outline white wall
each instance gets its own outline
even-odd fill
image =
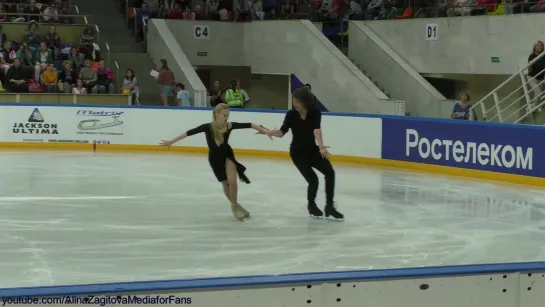
[[[350,34],[349,57],[360,69],[365,70],[367,75],[384,87],[385,91],[389,93],[391,97],[406,101],[406,111],[419,116],[429,117],[448,118],[452,112],[454,101],[448,100],[430,84],[408,63],[404,60],[366,25],[364,22],[350,22]]]
[[[242,66],[250,66],[253,74],[295,74],[304,83],[313,84],[313,91],[318,98],[331,112],[351,112],[395,114],[395,102],[390,100],[311,23],[307,21],[268,21],[236,24],[194,21],[181,21],[169,20],[167,24],[190,61],[193,65]],[[196,39],[193,34],[193,30],[196,25],[209,25],[210,39]],[[208,55],[204,57],[197,57],[197,51],[208,51]]]
[[[153,19],[148,23],[147,42],[148,46],[147,50],[156,65],[159,65],[161,59],[166,59],[170,67],[177,79],[183,83],[188,91],[192,94],[192,99],[195,106],[205,106],[207,90],[195,71],[193,67],[177,43],[176,40],[166,25],[164,20],[160,19]]]
[[[518,71],[516,65],[527,63],[527,59],[532,50],[533,43],[537,40],[542,40],[545,35],[545,25],[542,20],[543,16],[539,14],[518,14],[517,15],[485,16],[399,20],[387,21],[372,21],[366,23],[372,30],[397,52],[420,73],[449,73],[472,74],[512,74]],[[426,24],[437,24],[438,40],[425,40]],[[492,63],[490,57],[497,56],[501,57],[501,63]]]

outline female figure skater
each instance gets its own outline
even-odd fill
[[[328,146],[324,146],[321,129],[321,113],[318,109],[314,107],[314,96],[307,87],[300,87],[292,95],[294,109],[288,111],[280,130],[269,130],[267,134],[269,136],[282,137],[291,129],[293,137],[290,147],[290,157],[297,168],[308,183],[307,197],[309,214],[313,217],[322,217],[323,213],[317,206],[315,202],[319,182],[316,174],[313,169],[314,168],[321,172],[325,177],[326,204],[325,209],[325,217],[340,220],[344,219],[344,215],[337,211],[334,204],[335,172],[329,160]]]
[[[237,174],[242,181],[248,184],[251,183],[244,173],[246,168],[241,164],[236,161],[233,150],[228,142],[231,131],[235,129],[242,129],[251,128],[259,131],[259,134],[268,134],[268,129],[252,123],[244,123],[228,122],[229,114],[229,109],[226,104],[222,103],[217,105],[213,112],[213,121],[199,126],[184,133],[170,141],[162,141],[160,145],[170,147],[171,145],[188,137],[200,133],[205,133],[206,138],[209,149],[209,163],[218,181],[222,183],[223,189],[225,195],[231,203],[231,209],[234,215],[239,221],[249,217],[250,213],[239,204],[237,198]]]

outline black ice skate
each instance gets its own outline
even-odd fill
[[[325,211],[325,217],[328,219],[337,220],[341,221],[344,220],[344,216],[342,213],[338,212],[334,206],[334,204],[327,204],[324,211]]]
[[[319,209],[315,203],[309,203],[307,208],[310,216],[316,218],[322,218],[323,216],[323,212]]]

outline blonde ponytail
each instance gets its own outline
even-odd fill
[[[211,125],[213,136],[216,143],[219,146],[224,142],[224,138],[223,134],[220,130],[219,124],[218,124],[216,119],[216,115],[221,112],[229,109],[227,104],[223,103],[219,103],[215,108],[212,115],[213,115],[213,119]],[[229,129],[230,127],[230,123],[227,123],[227,127],[225,128]]]

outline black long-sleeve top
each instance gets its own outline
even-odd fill
[[[302,119],[299,113],[295,110],[288,111],[285,117],[283,124],[280,129],[284,135],[291,129],[292,135],[293,135],[292,142],[290,146],[290,151],[307,150],[315,150],[317,147],[314,135],[314,130],[321,129],[321,111],[313,107],[307,111],[306,119]]]
[[[201,125],[186,132],[187,136],[191,136],[200,133],[205,133],[208,147],[211,151],[221,147],[221,145],[228,145],[228,142],[231,131],[237,129],[244,129],[251,128],[251,123],[246,123],[230,122],[230,126],[223,135],[224,139],[224,143],[219,146],[215,142],[211,124],[209,123]]]
[[[528,75],[538,80],[543,80],[544,78],[544,74],[543,70],[545,70],[545,56],[539,59],[534,63],[530,66],[530,69]],[[538,55],[535,54],[535,53],[531,53],[528,59],[528,63],[535,59]]]

